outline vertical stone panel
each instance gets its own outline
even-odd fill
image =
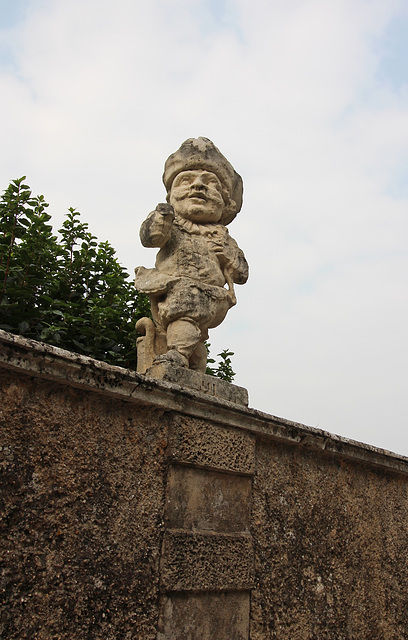
[[[162,591],[159,640],[248,640],[250,591],[254,583],[254,566],[252,538],[249,533],[255,440],[251,434],[219,425],[177,415],[171,422],[169,437],[169,455],[170,463],[167,481],[165,515],[165,529],[161,561],[161,583]]]
[[[184,528],[194,530],[232,533],[249,532],[250,524],[250,504],[252,485],[251,477],[224,473],[178,465],[172,465],[169,470],[167,485],[166,510],[166,527],[174,529]]]
[[[169,441],[169,454],[171,462],[178,462],[195,466],[245,475],[253,475],[255,460],[255,438],[251,433],[205,421],[184,416],[175,416],[170,426]]]
[[[253,586],[253,559],[252,538],[248,535],[227,535],[168,530],[165,534],[162,550],[161,577],[161,584],[168,591],[183,591],[187,590],[196,591],[234,590],[249,589]]]
[[[158,640],[248,640],[249,635],[249,617],[250,601],[249,592],[235,592],[213,593],[209,592],[197,594],[173,594],[169,597],[163,597],[163,611],[159,626]]]

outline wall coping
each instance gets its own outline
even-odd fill
[[[211,420],[234,428],[243,429],[261,437],[326,453],[341,459],[348,459],[399,473],[408,474],[408,457],[336,435],[326,431],[265,413],[255,409],[246,407],[167,382],[152,379],[128,369],[112,365],[40,342],[9,333],[0,329],[0,366],[5,369],[98,393],[120,400],[156,408],[165,412],[175,411],[206,420]]]

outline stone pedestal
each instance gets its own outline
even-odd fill
[[[189,389],[230,402],[247,407],[248,405],[248,391],[244,388],[227,382],[214,376],[208,375],[186,368],[176,366],[172,363],[163,361],[155,363],[147,370],[145,375],[149,378],[166,381],[178,385],[184,389]]]
[[[205,422],[174,417],[170,428],[169,447],[169,463],[165,511],[165,529],[161,561],[161,585],[162,593],[158,640],[248,640],[249,634],[250,590],[253,586],[254,576],[253,542],[250,533],[251,492],[255,452],[255,438],[250,434]]]

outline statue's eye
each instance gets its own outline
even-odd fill
[[[206,184],[209,185],[216,187],[219,191],[221,189],[220,184],[217,178],[215,177],[211,177],[207,179]]]

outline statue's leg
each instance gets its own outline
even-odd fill
[[[179,361],[182,366],[189,367],[189,360],[201,340],[201,330],[195,321],[189,318],[181,318],[170,323],[167,327],[167,345],[169,350],[166,355],[170,357],[178,354],[182,356]]]
[[[151,367],[154,358],[157,354],[155,351],[155,340],[156,334],[154,322],[149,318],[145,317],[138,320],[136,324],[136,331],[142,335],[138,337],[136,342],[137,346],[137,373],[145,373],[148,368]]]
[[[190,358],[190,369],[192,369],[204,373],[206,372],[207,358],[207,350],[204,341],[200,341],[192,354]]]

